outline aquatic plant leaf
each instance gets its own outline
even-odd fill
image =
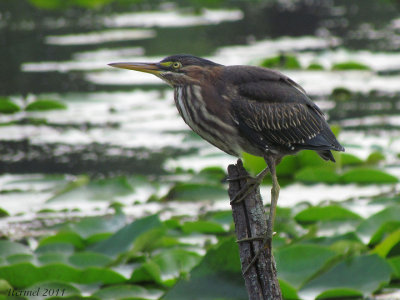
[[[341,158],[341,162],[342,166],[349,166],[349,165],[353,166],[357,165],[361,165],[365,162],[363,160],[356,156],[352,154],[346,153],[340,153]]]
[[[400,279],[400,256],[396,256],[387,260],[388,262],[391,266],[393,270],[394,274],[394,276],[398,279]]]
[[[306,298],[315,298],[322,295],[337,298],[358,295],[370,295],[384,285],[389,283],[392,271],[388,263],[376,254],[372,255],[356,256],[340,262],[324,273],[316,277],[306,284],[299,292],[299,296]]]
[[[323,221],[342,220],[353,219],[358,220],[363,219],[359,215],[349,210],[338,205],[331,205],[327,206],[320,207],[316,206],[308,208],[300,212],[294,217],[297,222],[305,223]]]
[[[181,275],[189,272],[194,266],[198,264],[202,257],[199,254],[181,249],[168,249],[148,260],[140,267],[134,270],[130,280],[131,282],[152,281],[167,286],[172,286]]]
[[[247,294],[241,274],[241,270],[237,244],[234,238],[228,238],[220,241],[217,245],[210,249],[202,260],[190,273],[189,278],[178,281],[176,285],[166,292],[163,299],[168,300],[186,300],[188,295],[202,295],[203,300],[210,300],[219,299],[232,300],[247,299]]]
[[[164,198],[165,200],[186,201],[212,200],[224,198],[228,198],[227,192],[222,186],[213,184],[209,184],[187,183],[180,182],[174,185]]]
[[[103,288],[99,290],[91,295],[100,298],[98,299],[107,300],[130,299],[159,299],[163,292],[164,291],[154,289],[150,290],[138,285],[128,284],[130,285],[116,285]]]
[[[302,169],[295,174],[295,179],[301,181],[311,183],[316,183],[320,182],[327,183],[335,183],[339,182],[340,176],[330,167],[323,166],[321,167],[306,167]]]
[[[51,253],[45,253],[41,255],[38,255],[37,258],[41,265],[43,265],[55,263],[60,263],[67,264],[68,262],[68,260],[67,255],[66,255],[62,253],[53,253],[49,252]]]
[[[285,281],[281,279],[279,279],[279,283],[281,290],[283,299],[288,300],[293,299],[300,299],[297,293],[297,289]]]
[[[373,184],[379,184],[396,183],[399,181],[397,177],[380,170],[367,168],[355,168],[345,172],[341,177],[340,175],[340,180],[345,183]]]
[[[265,160],[261,157],[256,156],[243,152],[242,155],[243,160],[243,164],[247,171],[254,175],[255,175],[259,173],[264,169],[267,167]]]
[[[19,106],[12,101],[4,98],[0,98],[0,114],[12,114],[17,112],[21,110]]]
[[[74,246],[72,243],[66,242],[59,242],[51,241],[51,243],[47,243],[43,245],[39,245],[36,249],[35,252],[36,254],[53,253],[59,253],[67,255],[74,253]]]
[[[5,240],[0,240],[0,257],[7,257],[11,255],[17,254],[30,254],[32,253],[30,249],[26,246],[19,243],[9,241]]]
[[[372,253],[376,253],[382,257],[386,257],[393,247],[400,243],[400,229],[398,229],[390,234],[380,243],[373,249]]]
[[[9,264],[14,264],[24,262],[34,262],[35,259],[34,255],[30,254],[15,254],[7,257],[7,260]]]
[[[200,221],[186,222],[182,225],[182,229],[184,233],[188,234],[193,232],[210,233],[214,233],[216,234],[221,233],[225,233],[226,231],[222,225],[216,222],[199,220]]]
[[[37,296],[35,295],[27,298],[30,300],[37,300],[52,299],[57,296],[63,299],[69,296],[77,296],[81,295],[81,291],[77,288],[67,283],[59,282],[48,281],[44,283],[40,282],[25,289],[31,291],[37,292]]]
[[[25,108],[26,111],[40,111],[55,110],[66,109],[67,107],[65,104],[59,101],[48,99],[40,99],[42,100],[37,100],[28,104]]]
[[[89,181],[87,177],[83,176],[76,181],[70,183],[66,188],[56,195],[48,200],[46,202],[67,201],[110,201],[114,200],[115,196],[122,196],[130,194],[133,192],[133,189],[126,178],[127,177],[116,177],[112,178],[100,179]]]
[[[117,213],[111,216],[100,216],[83,218],[79,222],[75,223],[71,223],[67,224],[66,228],[77,233],[83,238],[88,238],[94,235],[99,234],[112,233],[118,230],[125,225],[126,219],[125,215],[121,212],[117,212]]]
[[[81,236],[74,232],[61,232],[63,231],[56,233],[55,235],[49,236],[44,238],[40,241],[39,246],[42,246],[53,243],[68,243],[72,244],[75,248],[79,249],[83,249],[84,245],[84,241],[81,237]]]
[[[107,255],[113,257],[117,256],[122,253],[128,250],[132,247],[132,243],[141,235],[148,231],[163,226],[159,219],[157,215],[152,215],[135,221],[129,224],[122,228],[112,235],[107,239],[88,247],[88,251],[89,250]]]
[[[273,57],[264,59],[261,63],[261,66],[268,68],[274,68],[293,69],[301,69],[301,66],[298,60],[295,56],[291,55],[281,55]]]
[[[346,61],[348,62],[337,63],[332,66],[332,70],[370,70],[370,67],[364,64],[354,61]]]
[[[29,263],[20,263],[7,266],[0,266],[0,277],[8,281],[13,287],[20,288],[24,288],[40,282],[51,281],[71,282],[75,283],[84,284],[96,283],[111,284],[121,283],[127,280],[124,277],[116,272],[109,269],[92,267],[81,270],[64,264],[59,263],[44,265],[46,266],[37,267]]]
[[[275,251],[275,258],[277,266],[279,279],[282,279],[292,286],[298,288],[305,283],[308,279],[325,266],[327,262],[338,254],[327,247],[308,244],[304,245],[297,244],[286,247],[283,247]]]
[[[400,207],[395,205],[396,206],[390,206],[384,209],[364,220],[360,223],[356,230],[356,233],[365,244],[375,244],[379,242],[382,238],[383,234],[388,232],[392,232],[400,228],[400,222],[399,218],[400,214]]]
[[[72,255],[68,258],[69,263],[74,266],[79,268],[94,267],[94,266],[101,267],[107,266],[108,264],[112,262],[112,259],[108,256],[102,254],[91,252],[80,252]]]

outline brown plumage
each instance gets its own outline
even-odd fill
[[[276,166],[285,155],[289,155],[305,149],[314,150],[325,160],[335,161],[330,150],[344,151],[329,127],[322,112],[310,99],[302,87],[292,80],[279,72],[265,68],[250,66],[225,66],[200,58],[188,55],[175,55],[167,57],[158,63],[117,63],[109,65],[116,67],[151,73],[161,78],[174,88],[174,100],[180,115],[193,131],[218,148],[231,155],[239,156],[244,152],[263,157],[268,167],[253,179],[249,179],[247,185],[231,202],[235,203],[244,199],[250,188],[258,186],[269,170],[272,176],[271,202],[267,233],[264,241],[269,247],[272,239],[276,207],[280,189],[276,175]],[[253,264],[259,254],[257,254],[244,272]]]

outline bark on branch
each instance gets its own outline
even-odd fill
[[[271,249],[265,248],[262,241],[252,241],[250,242],[239,242],[239,248],[242,270],[245,270],[250,263],[257,252],[261,251],[259,258],[247,272],[243,275],[250,300],[281,300],[282,297],[277,275],[275,263]],[[257,188],[246,197],[243,201],[236,204],[232,204],[233,219],[235,224],[235,232],[238,240],[254,237],[262,237],[266,235],[267,227],[266,216],[259,188]],[[228,193],[231,200],[240,190],[245,185],[248,172],[244,169],[242,161],[239,159],[236,165],[229,165],[228,170],[228,174],[229,178],[242,178],[244,179],[230,181]]]

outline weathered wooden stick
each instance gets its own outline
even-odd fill
[[[264,247],[262,239],[252,241],[239,243],[239,248],[242,271],[251,263],[252,259],[258,251],[261,251],[258,259],[243,276],[250,300],[281,300],[282,297],[277,275],[275,263],[271,249]],[[242,202],[232,204],[233,219],[235,224],[235,231],[238,240],[255,237],[264,237],[267,231],[267,227],[266,216],[259,188],[253,190]],[[239,180],[233,180],[229,182],[229,188],[228,192],[231,200],[235,196],[246,183],[246,176],[250,176],[243,166],[243,162],[239,159],[236,165],[229,165],[228,170],[228,174],[229,178],[244,178]]]

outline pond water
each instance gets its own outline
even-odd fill
[[[400,105],[400,16],[396,5],[389,1],[362,0],[356,1],[285,1],[251,2],[223,1],[216,7],[192,7],[183,0],[177,3],[132,4],[116,3],[90,10],[74,8],[47,10],[40,7],[40,1],[21,0],[0,2],[0,55],[3,59],[0,70],[0,94],[11,99],[22,107],[38,99],[60,100],[68,107],[64,110],[40,111],[22,111],[0,117],[0,206],[12,216],[2,220],[0,229],[8,235],[12,223],[36,218],[38,211],[47,208],[63,214],[63,209],[74,216],[106,213],[111,199],[126,204],[125,211],[133,216],[160,211],[167,217],[172,214],[197,214],[199,210],[229,209],[226,195],[217,194],[220,201],[158,203],[146,201],[152,195],[165,196],[174,182],[181,180],[196,181],[194,173],[211,166],[225,168],[237,159],[222,153],[194,135],[180,118],[174,105],[172,90],[154,76],[110,68],[107,63],[122,61],[156,61],[171,54],[188,53],[204,57],[222,64],[242,64],[259,65],[264,59],[284,54],[296,56],[302,68],[282,71],[303,86],[313,99],[325,112],[330,123],[342,127],[339,139],[349,153],[364,159],[374,151],[382,152],[386,159],[378,166],[396,177],[400,175],[399,153]],[[342,201],[390,193],[399,185],[316,184],[291,183],[281,190],[280,206],[290,206],[303,201],[316,204],[322,201]],[[85,180],[85,173],[90,178],[111,178],[125,174],[135,191],[125,191],[117,184],[115,193],[102,197],[103,189],[95,193],[89,189],[57,201],[58,193],[70,184]],[[348,204],[364,217],[382,209],[381,205],[365,207],[361,201]],[[334,65],[354,61],[368,68],[353,70],[333,70]],[[337,98],[331,93],[339,88],[351,94],[351,100]],[[308,69],[309,64],[318,64],[320,69]],[[269,194],[267,186],[262,189],[263,196]]]

